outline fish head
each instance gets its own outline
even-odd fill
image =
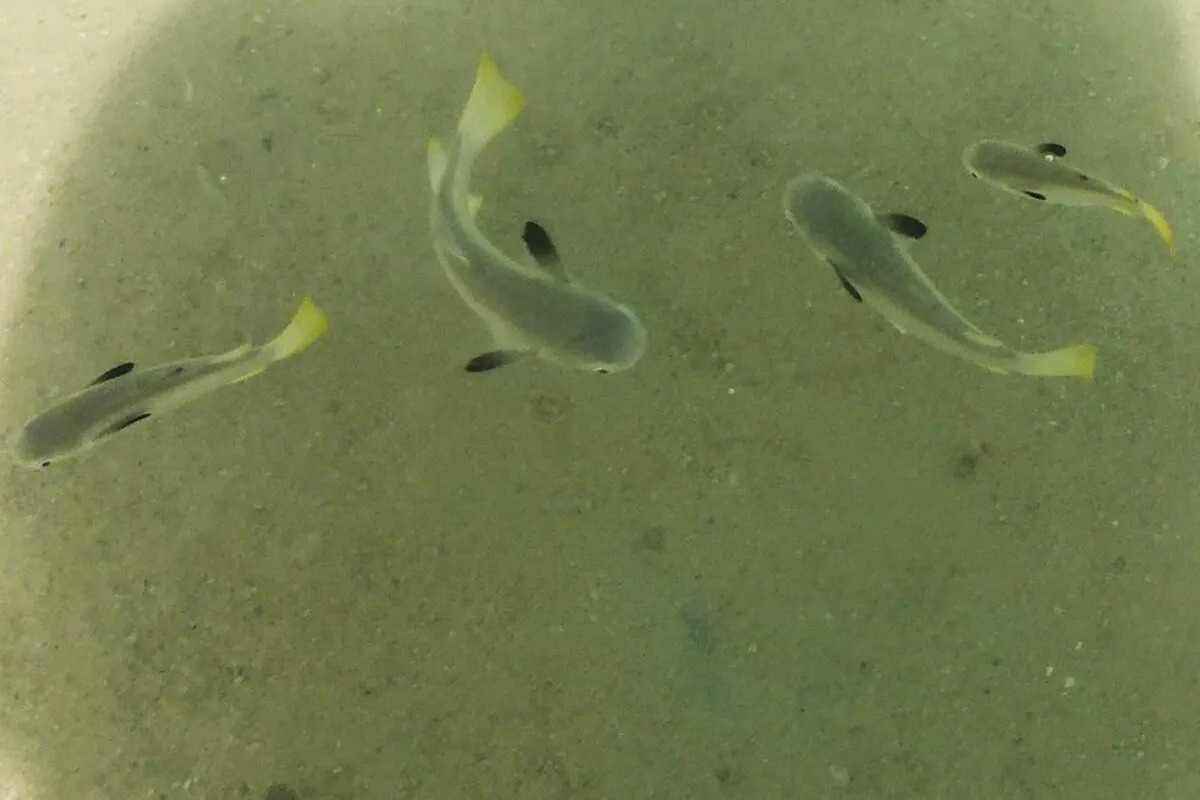
[[[622,304],[608,302],[594,304],[580,319],[574,334],[565,345],[543,353],[544,357],[566,367],[601,374],[621,372],[629,369],[639,361],[645,352],[648,336],[645,326],[630,308]]]
[[[880,219],[866,202],[832,179],[816,173],[801,174],[789,182],[785,190],[784,205],[786,217],[808,246],[821,260],[832,263],[855,262],[867,257],[880,248],[893,249],[895,245],[891,233],[881,224]]]
[[[1092,205],[1098,196],[1108,194],[1111,190],[1104,181],[1095,178],[1055,157],[1032,148],[1007,142],[984,140],[965,148],[963,155],[963,165],[971,175],[997,188],[1033,199],[1064,205]]]
[[[784,211],[788,219],[798,226],[802,226],[804,220],[811,215],[814,208],[821,209],[834,205],[850,203],[854,198],[846,188],[828,176],[814,172],[806,172],[798,175],[787,183],[784,193]]]
[[[150,370],[124,373],[117,377],[95,383],[41,412],[10,437],[9,444],[10,455],[17,463],[36,468],[44,468],[55,462],[80,454],[126,428],[149,417],[152,410],[162,409],[182,389],[234,356],[235,351],[226,355],[164,365]]]
[[[69,430],[58,424],[57,415],[49,414],[41,414],[32,419],[23,427],[8,436],[8,447],[10,455],[16,464],[35,469],[42,469],[85,448],[86,443],[80,430],[73,434],[63,432]]]
[[[838,227],[849,219],[871,220],[875,217],[869,205],[833,179],[818,173],[804,173],[790,180],[784,192],[784,209],[786,217],[803,237],[810,241],[819,238],[819,232],[830,227]]]

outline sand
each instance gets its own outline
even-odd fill
[[[0,798],[444,799],[985,798],[1190,800],[1200,794],[1200,554],[1193,459],[1197,233],[1188,198],[1200,175],[1197,18],[1188,3],[922,1],[558,3],[543,0],[188,3],[8,0],[0,14],[0,369],[7,429],[119,362],[157,363],[268,339],[310,293],[331,317],[330,335],[298,358],[42,472],[9,468],[0,485]],[[648,355],[631,373],[598,377],[531,362],[470,376],[461,367],[490,342],[438,269],[427,234],[426,138],[451,132],[484,47],[525,94],[527,110],[478,164],[482,227],[514,254],[527,219],[550,229],[573,275],[635,307],[651,331]],[[781,212],[782,185],[807,168],[829,173],[881,209],[907,212],[930,226],[912,252],[942,291],[983,328],[1027,350],[1093,341],[1102,355],[1093,383],[996,377],[901,336],[847,294],[790,230]],[[1179,256],[1173,264],[1149,225],[1101,211],[1039,207],[977,184],[959,166],[962,148],[981,137],[1063,142],[1070,160],[1146,196],[1175,224]]]

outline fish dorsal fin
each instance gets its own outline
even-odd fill
[[[95,385],[120,377],[129,373],[134,369],[134,362],[124,362],[113,367],[103,373],[93,380],[89,385]]]
[[[878,215],[879,221],[896,235],[911,240],[920,240],[926,235],[928,228],[924,223],[912,216],[901,213],[887,213]]]
[[[528,221],[524,227],[522,237],[528,251],[538,265],[557,281],[564,283],[569,282],[569,277],[559,255],[556,247],[547,231],[536,222]]]
[[[1056,159],[1065,157],[1067,152],[1066,147],[1058,143],[1048,142],[1037,145],[1034,149],[1036,152],[1048,161],[1052,161]]]

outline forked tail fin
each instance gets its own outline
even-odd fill
[[[480,58],[474,86],[459,121],[458,131],[464,142],[476,152],[507,127],[520,112],[523,106],[523,99],[520,90],[500,74],[499,69],[485,52]]]
[[[328,321],[325,315],[315,304],[312,299],[306,297],[284,331],[267,345],[276,355],[277,359],[287,358],[301,352],[326,333],[328,326]]]
[[[1041,353],[1025,354],[1020,358],[1019,371],[1025,375],[1050,377],[1079,377],[1089,380],[1093,378],[1098,357],[1098,349],[1092,345],[1084,344]]]

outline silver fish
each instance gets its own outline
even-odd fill
[[[1127,190],[1065,163],[1066,147],[1056,143],[1046,143],[1033,147],[995,140],[982,140],[965,149],[962,162],[971,175],[1005,191],[1048,203],[1069,206],[1110,208],[1130,217],[1144,218],[1152,224],[1169,249],[1173,252],[1173,232],[1165,217],[1155,208]]]
[[[1089,344],[1040,353],[1021,353],[985,333],[959,313],[935,287],[901,243],[924,237],[927,227],[917,219],[903,214],[877,214],[867,203],[830,178],[817,174],[804,174],[790,181],[785,190],[784,207],[786,216],[816,255],[832,267],[847,292],[856,300],[871,306],[903,333],[907,333],[943,351],[1000,374],[1013,373],[1041,376],[1093,376],[1098,350]]]
[[[500,74],[492,60],[485,53],[480,60],[473,89],[459,120],[457,133],[448,150],[437,138],[428,145],[429,182],[433,192],[430,220],[434,249],[449,280],[466,304],[483,320],[493,339],[492,349],[468,361],[467,371],[486,371],[531,355],[571,368],[603,373],[629,369],[642,357],[646,346],[647,331],[632,309],[571,280],[557,255],[535,258],[535,264],[523,264],[502,253],[479,230],[474,220],[480,201],[468,191],[472,166],[484,147],[513,121],[524,105],[520,91]]]
[[[225,354],[200,357],[138,370],[129,362],[117,365],[96,378],[88,387],[68,397],[32,418],[9,442],[14,461],[30,467],[47,467],[53,462],[85,451],[138,422],[168,412],[226,385],[243,381],[258,374],[276,362],[301,352],[325,333],[328,324],[325,316],[310,299],[305,299],[285,330],[269,343],[258,347],[245,344]]]

